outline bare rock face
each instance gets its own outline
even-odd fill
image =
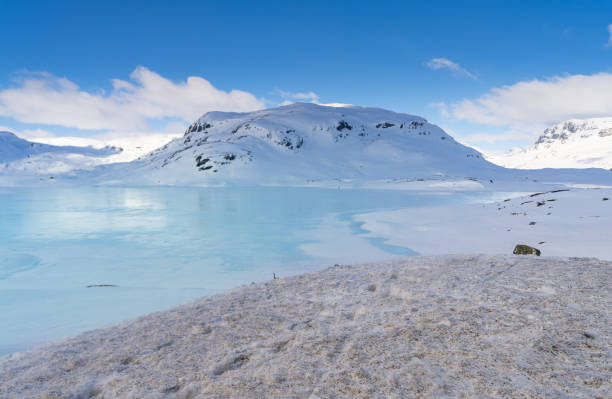
[[[612,357],[612,263],[589,258],[547,258],[479,255],[467,256],[415,257],[355,266],[335,266],[324,271],[245,286],[186,305],[107,328],[96,330],[27,352],[0,358],[0,398],[22,398],[502,398],[611,398],[610,361]]]

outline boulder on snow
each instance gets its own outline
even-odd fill
[[[540,256],[542,252],[538,249],[524,244],[517,244],[513,250],[513,254],[518,255],[533,255]]]

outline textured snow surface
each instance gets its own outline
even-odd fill
[[[336,266],[320,272],[240,287],[234,290],[108,328],[93,331],[25,353],[8,356],[0,360],[0,398],[409,398],[527,397],[532,398],[612,398],[610,374],[612,365],[612,263],[589,258],[562,258],[479,255],[464,256],[418,257],[354,266]]]
[[[525,149],[513,149],[504,154],[497,156],[486,156],[493,162],[508,168],[530,169],[545,168],[597,168],[612,169],[612,118],[594,118],[592,119],[573,119],[556,125],[546,129],[533,146]]]

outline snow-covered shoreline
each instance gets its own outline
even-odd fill
[[[609,397],[612,393],[609,374],[612,351],[611,293],[612,263],[590,258],[561,258],[500,255],[450,256],[402,258],[386,262],[349,266],[336,266],[319,272],[245,286],[189,304],[102,329],[95,330],[23,353],[0,358],[0,398],[97,397],[200,398],[255,397],[311,398],[504,397]]]
[[[612,260],[612,249],[609,234],[612,223],[612,188],[595,189],[565,188],[533,193],[525,196],[504,199],[486,204],[463,204],[440,207],[416,208],[358,214],[355,219],[363,224],[362,228],[370,232],[369,236],[384,238],[388,244],[409,247],[423,255],[458,253],[510,253],[516,244],[527,244],[540,249],[544,255],[559,256],[581,256]]]

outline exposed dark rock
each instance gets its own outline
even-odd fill
[[[197,168],[198,167],[200,167],[210,161],[210,159],[208,158],[203,158],[202,155],[198,155],[195,159]]]
[[[336,127],[337,130],[340,131],[345,130],[343,129],[352,130],[352,126],[345,121],[344,120],[340,120],[342,121],[339,121],[337,126]]]
[[[292,150],[300,148],[303,144],[303,139],[304,138],[300,137],[295,138],[295,144],[290,138],[284,137],[279,141],[275,142],[279,145],[284,146]]]
[[[234,160],[236,157],[235,155],[231,153],[228,153],[224,155],[224,159],[230,161]]]
[[[523,244],[517,244],[513,250],[513,254],[518,255],[534,255],[539,256],[541,255],[541,251],[539,249]]]
[[[376,125],[376,128],[389,128],[395,126],[393,123],[385,122],[384,123],[380,123]]]
[[[568,189],[557,189],[559,190],[555,190],[544,192],[535,193],[528,196],[533,197],[546,194],[552,193],[556,193],[560,192],[571,191]]]
[[[421,127],[425,124],[423,122],[413,121],[407,124],[409,125],[407,127],[414,129],[419,128],[417,127]]]

